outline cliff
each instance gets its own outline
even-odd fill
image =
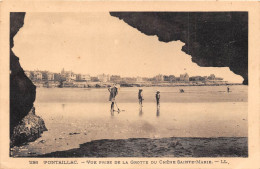
[[[10,14],[10,134],[12,145],[16,145],[17,141],[12,141],[17,139],[13,136],[14,132],[14,128],[18,126],[16,125],[21,125],[23,120],[25,116],[27,116],[30,111],[33,107],[33,104],[35,100],[36,92],[36,87],[31,81],[24,73],[24,71],[20,65],[19,60],[19,58],[13,53],[12,48],[14,45],[13,39],[16,34],[23,25],[24,23],[25,12],[13,12],[11,13]],[[35,130],[41,129],[45,128],[45,125],[41,123],[40,128],[35,128]],[[15,136],[16,136],[20,135],[16,132]],[[39,127],[38,125],[35,125],[35,127]],[[23,140],[24,143],[27,140]],[[18,141],[20,144],[21,142]]]
[[[241,75],[244,79],[243,84],[248,84],[248,12],[110,12],[110,15],[118,18],[147,35],[154,35],[158,36],[158,40],[164,42],[176,41],[179,40],[185,43],[181,50],[192,56],[192,61],[203,67],[228,67],[236,74]]]

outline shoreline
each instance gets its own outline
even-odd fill
[[[186,87],[199,86],[203,87],[204,86],[243,86],[244,84],[229,83],[225,84],[173,84],[175,85],[166,83],[165,84],[159,85],[155,85],[151,84],[151,85],[134,84],[130,84],[124,85],[126,84],[120,84],[120,88],[125,88],[142,87]],[[87,84],[86,86],[66,86],[62,87],[52,86],[46,86],[35,83],[33,84],[37,86],[37,87],[46,88],[106,88],[111,87],[112,83],[97,83],[90,85]]]

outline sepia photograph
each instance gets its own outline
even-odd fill
[[[59,158],[90,157],[95,158],[104,157],[204,157],[233,157],[248,158],[248,88],[250,84],[248,80],[248,11],[201,12],[187,11],[116,11],[102,12],[10,12],[10,139],[10,146],[9,157],[16,158]],[[199,163],[212,163],[201,159]]]
[[[260,142],[260,60],[259,56],[260,20],[260,4],[256,2],[214,1],[187,2],[181,1],[80,1],[46,0],[42,1],[32,0],[0,0],[0,133],[1,137],[0,148],[0,169],[63,169],[67,168],[86,169],[103,169],[107,168],[120,169],[162,169],[183,168],[218,169],[237,168],[259,169]]]

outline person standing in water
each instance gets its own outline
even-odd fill
[[[157,107],[160,106],[160,91],[157,91],[155,96],[156,96]]]
[[[138,96],[139,102],[139,104],[142,108],[142,102],[144,99],[143,100],[143,95],[142,91],[144,90],[140,89],[139,88]]]
[[[118,88],[117,90],[116,84],[113,84],[113,87],[108,88],[109,93],[110,91],[109,101],[111,101],[111,112],[115,112],[114,111],[115,98],[118,93]]]

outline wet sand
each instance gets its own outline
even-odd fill
[[[108,101],[104,101],[97,102],[103,92],[98,89],[92,91],[88,91],[93,98],[87,102],[78,97],[85,89],[77,90],[69,89],[73,91],[66,100],[70,99],[71,102],[65,101],[62,94],[60,95],[61,99],[58,99],[58,94],[48,89],[41,89],[37,91],[37,98],[35,103],[36,113],[44,119],[48,131],[43,133],[42,137],[33,142],[12,149],[11,155],[15,157],[37,156],[59,151],[66,152],[70,152],[73,148],[81,156],[83,156],[80,149],[85,152],[84,147],[88,146],[98,148],[95,144],[101,144],[99,153],[103,156],[111,156],[105,152],[107,148],[103,145],[111,144],[114,150],[118,144],[128,147],[129,151],[125,151],[125,155],[132,151],[139,151],[141,145],[147,144],[147,149],[144,153],[154,152],[151,156],[157,156],[155,152],[158,151],[158,147],[164,148],[166,154],[158,153],[161,156],[176,156],[177,148],[171,146],[173,142],[179,142],[184,146],[178,147],[183,151],[182,156],[200,156],[200,154],[188,153],[187,149],[193,149],[201,147],[201,152],[204,151],[210,157],[217,155],[222,156],[247,156],[247,136],[248,132],[247,113],[247,92],[243,90],[236,90],[232,95],[222,92],[218,92],[221,87],[217,87],[211,92],[192,91],[195,93],[178,96],[179,101],[173,102],[176,96],[170,91],[166,92],[166,87],[161,96],[169,100],[161,100],[160,110],[156,108],[156,104],[153,100],[145,99],[142,110],[140,109],[137,101],[137,95],[130,95],[127,101],[128,93],[132,93],[134,89],[125,88],[120,90],[120,98],[117,103],[121,110],[126,110],[119,113],[115,112],[113,116],[109,111],[110,105]],[[115,157],[123,155],[117,149],[114,154]],[[153,96],[152,89],[150,88],[146,90],[147,94]],[[194,97],[198,95],[203,99],[198,102]],[[53,98],[51,103],[48,99],[44,99],[49,97]],[[216,102],[222,98],[223,102]],[[244,102],[238,101],[237,97]],[[223,151],[217,151],[222,148],[223,146]],[[206,97],[210,98],[208,103]],[[234,153],[236,149],[239,153]],[[191,98],[196,101],[193,103]],[[141,151],[138,156],[142,155]],[[228,154],[228,148],[230,153]]]
[[[123,108],[127,108],[128,111],[120,112],[119,115],[116,111],[112,117],[109,111],[101,114],[96,113],[86,116],[79,108],[79,112],[71,110],[77,106],[89,111],[93,112],[99,105],[88,105],[84,106],[79,104],[65,106],[64,109],[62,105],[53,107],[48,104],[41,105],[50,111],[56,109],[59,113],[59,110],[65,109],[62,115],[45,114],[44,118],[48,131],[43,133],[42,137],[34,141],[20,147],[14,147],[13,153],[15,157],[24,156],[35,156],[58,151],[63,151],[78,148],[82,144],[89,142],[107,139],[110,141],[101,141],[101,143],[106,142],[113,145],[117,144],[116,139],[126,140],[129,138],[144,138],[139,140],[123,141],[127,146],[133,144],[132,150],[135,151],[135,144],[145,144],[146,138],[151,138],[150,142],[151,146],[161,143],[158,139],[168,141],[166,146],[170,146],[171,142],[177,141],[173,137],[177,138],[184,137],[188,140],[190,139],[190,144],[201,146],[208,150],[203,144],[203,140],[210,138],[211,145],[216,145],[216,147],[224,147],[227,149],[234,146],[238,146],[237,149],[247,145],[246,139],[247,135],[247,103],[227,103],[203,104],[203,107],[199,104],[179,104],[161,104],[160,112],[151,104],[146,104],[147,108],[143,107],[142,114],[138,109],[134,112],[136,106],[129,104],[121,104]],[[227,110],[232,109],[236,111],[230,114],[230,111],[218,113],[218,107],[224,106]],[[223,146],[222,143],[218,143],[220,137],[225,138],[227,146]],[[243,137],[241,144],[237,144],[236,139]],[[200,138],[198,141],[191,138]],[[183,151],[186,152],[186,147],[183,147]],[[174,150],[168,149],[171,153]],[[150,108],[154,111],[150,113]],[[212,155],[208,154],[210,156],[214,155],[215,151]],[[193,111],[186,110],[192,109]],[[170,109],[172,111],[166,111]],[[155,145],[155,150],[157,149]]]

